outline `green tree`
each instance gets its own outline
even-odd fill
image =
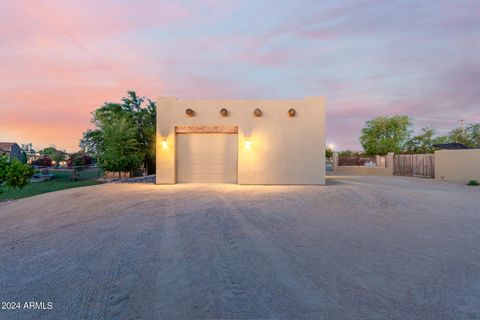
[[[7,156],[2,156],[0,159],[0,188],[3,184],[11,188],[16,188],[20,189],[27,185],[33,175],[34,171],[32,167],[26,165],[15,159],[10,160]]]
[[[456,128],[450,132],[448,136],[449,142],[453,142],[460,143],[472,148],[480,148],[480,122],[475,124],[471,124],[463,128]]]
[[[101,150],[100,151],[101,144],[103,140],[103,130],[99,129],[89,129],[83,133],[83,137],[81,141],[80,142],[80,148],[86,152],[93,155],[98,155],[98,154]]]
[[[325,156],[329,159],[333,157],[334,151],[334,150],[330,148],[326,148]]]
[[[445,144],[449,142],[449,137],[447,136],[439,136],[435,138],[433,142],[434,146],[436,144]]]
[[[87,166],[91,166],[93,163],[93,158],[88,154],[82,151],[78,151],[80,152],[73,153],[69,155],[69,158],[67,162],[67,166],[72,167],[70,166],[78,167]]]
[[[362,129],[360,139],[361,144],[364,150],[367,155],[385,155],[389,152],[399,153],[403,151],[404,147],[410,136],[412,123],[408,116],[396,116],[388,117],[380,117],[367,121],[364,128]]]
[[[477,124],[472,124],[468,126],[467,127],[467,132],[469,140],[470,146],[471,147],[476,148],[480,148],[480,123],[475,123]]]
[[[435,128],[431,127],[427,127],[422,129],[422,133],[408,140],[405,144],[405,148],[407,152],[414,153],[430,153],[434,152],[434,144],[438,143],[438,140],[436,140],[435,136],[437,132]]]
[[[138,149],[137,153],[142,156],[143,162],[149,173],[153,173],[155,168],[155,147],[156,125],[156,104],[152,100],[140,97],[133,91],[128,91],[127,96],[123,98],[120,103],[107,102],[92,113],[92,122],[95,126],[95,129],[91,129],[84,132],[83,137],[80,143],[80,147],[86,151],[99,156],[100,159],[105,148],[104,144],[105,136],[105,126],[117,119],[126,119],[131,125],[135,132],[135,138],[138,143]]]
[[[140,147],[136,137],[136,133],[135,129],[127,119],[123,118],[118,118],[103,126],[103,139],[102,152],[100,156],[100,164],[103,169],[107,171],[119,172],[119,177],[121,172],[129,171],[133,175],[133,171],[137,169],[142,162],[143,156],[139,149]]]
[[[470,143],[469,138],[467,134],[467,131],[463,128],[456,128],[450,132],[449,135],[449,141],[455,143],[459,143],[463,144],[467,146],[470,146]]]
[[[49,156],[54,162],[55,160],[55,164],[58,168],[60,162],[65,160],[67,156],[67,154],[65,151],[61,150],[57,150],[55,147],[51,146],[43,149],[39,151],[40,154]]]
[[[338,156],[341,157],[351,157],[359,155],[361,155],[357,152],[355,152],[351,150],[346,149],[348,150],[343,150],[338,152]]]

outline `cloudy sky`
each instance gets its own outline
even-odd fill
[[[257,98],[276,99],[323,95],[327,100],[327,140],[339,149],[351,148],[359,149],[358,134],[365,121],[379,115],[409,114],[415,119],[417,129],[431,124],[444,132],[458,125],[457,121],[480,122],[480,1],[452,0],[411,1],[377,0],[304,0],[286,1],[274,0],[224,1],[216,0],[166,1],[84,0],[80,1],[54,0],[1,0],[0,5],[0,141],[31,142],[39,148],[53,144],[71,151],[77,150],[82,131],[90,127],[90,113],[105,101],[117,101],[130,89],[148,97],[175,96],[182,98]]]

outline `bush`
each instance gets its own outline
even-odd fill
[[[40,158],[32,162],[33,165],[40,166],[51,167],[52,165],[52,159],[47,155],[42,155]]]
[[[7,172],[5,182],[6,185],[12,188],[16,188],[20,189],[27,185],[33,175],[34,170],[31,166],[22,164],[19,160],[13,160],[12,161],[7,169]]]
[[[469,180],[467,184],[467,185],[472,186],[480,186],[480,181],[476,180]]]
[[[81,152],[77,152],[70,155],[67,165],[68,167],[77,166],[89,166],[93,164],[93,158],[89,155],[85,153]]]
[[[325,157],[329,159],[331,159],[332,158],[334,154],[334,150],[330,148],[327,148],[326,150]]]
[[[345,150],[343,151],[339,151],[338,154],[339,157],[351,157],[362,156],[362,154],[361,152],[357,152],[349,150]]]
[[[0,157],[0,187],[3,183],[7,186],[11,188],[16,188],[20,189],[27,185],[34,173],[33,167],[23,164],[19,161],[15,159],[10,161],[7,157]]]

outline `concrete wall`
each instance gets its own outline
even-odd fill
[[[435,151],[435,179],[441,179],[463,181],[467,181],[471,179],[480,180],[480,149],[474,149],[470,150],[443,150]]]
[[[338,166],[338,155],[336,154],[334,155],[333,170],[334,173],[342,175],[365,175],[388,176],[393,176],[393,159],[394,153],[389,153],[386,157],[386,162],[384,167],[377,166],[373,167],[367,166]]]
[[[325,184],[325,102],[323,97],[313,97],[300,100],[182,100],[172,97],[158,98],[157,115],[157,141],[167,140],[168,148],[164,148],[157,142],[157,177],[157,183],[176,183],[175,126],[200,125],[235,125],[239,127],[238,138],[238,184]],[[192,108],[195,112],[195,117],[188,117],[185,113],[186,108]],[[252,114],[255,108],[260,108],[264,114],[260,117],[256,117]],[[220,108],[226,108],[229,112],[229,117],[221,117]],[[287,111],[293,107],[297,112],[295,117],[289,117]],[[245,142],[248,137],[251,143],[250,149],[245,148]]]

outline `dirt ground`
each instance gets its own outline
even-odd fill
[[[22,309],[0,311],[0,319],[476,319],[480,316],[480,189],[457,183],[405,177],[332,177],[326,186],[149,185],[139,184],[110,184],[66,190],[0,204],[0,302],[21,302]],[[53,302],[52,310],[23,309],[25,302]]]

